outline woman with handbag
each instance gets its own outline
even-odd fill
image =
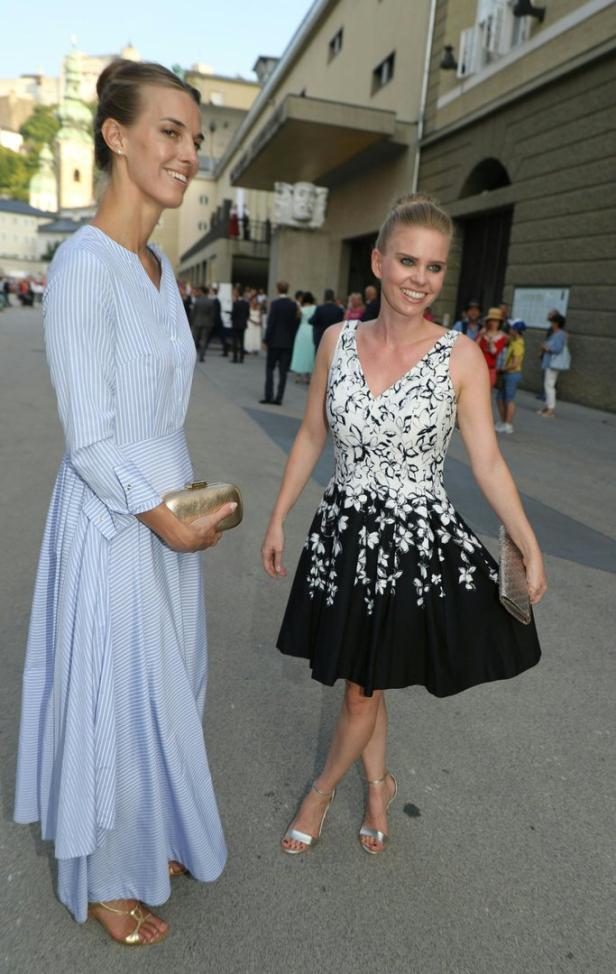
[[[551,333],[542,346],[543,355],[541,364],[544,374],[545,407],[538,411],[538,414],[544,418],[553,418],[555,414],[556,398],[556,385],[561,371],[565,371],[570,368],[571,360],[565,329],[566,321],[563,315],[556,311],[552,311],[549,316]]]
[[[453,228],[452,220],[431,198],[418,194],[399,200],[382,225],[372,257],[372,269],[382,286],[381,310],[375,322],[348,321],[328,328],[319,348],[304,420],[293,446],[262,548],[263,567],[272,578],[284,577],[284,521],[309,478],[331,428],[337,464],[313,522],[298,567],[278,641],[280,652],[310,660],[313,678],[328,686],[345,679],[344,701],[325,763],[283,838],[282,850],[290,854],[302,854],[316,844],[339,782],[359,758],[368,784],[367,804],[358,837],[362,851],[374,855],[383,853],[387,839],[387,812],[397,792],[396,778],[388,771],[385,689],[420,684],[437,696],[448,696],[476,684],[513,677],[537,663],[541,653],[529,606],[526,626],[500,602],[496,562],[454,509],[443,488],[443,463],[456,418],[478,483],[525,559],[521,579],[526,599],[538,603],[546,588],[542,557],[510,473],[500,453],[493,427],[488,370],[481,349],[463,335],[430,322],[423,315],[442,290]]]
[[[35,589],[24,676],[15,813],[18,823],[41,822],[43,837],[55,842],[59,897],[80,923],[94,916],[116,942],[133,945],[155,944],[167,935],[168,925],[144,906],[163,904],[169,896],[171,877],[187,872],[201,881],[214,881],[225,866],[226,850],[201,730],[207,663],[200,551],[219,542],[221,522],[233,511],[233,504],[191,524],[180,521],[163,502],[163,492],[182,487],[194,478],[183,429],[195,362],[195,349],[171,264],[148,240],[165,207],[178,208],[197,169],[197,154],[203,138],[197,92],[161,65],[115,60],[102,72],[97,85],[99,100],[95,123],[95,158],[107,180],[96,216],[58,249],[51,266],[44,304],[45,346],[67,445],[47,518]]]

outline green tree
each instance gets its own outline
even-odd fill
[[[33,173],[27,157],[0,146],[0,195],[27,202],[29,198],[29,183]]]
[[[19,130],[27,145],[40,149],[46,143],[52,146],[56,135],[60,127],[60,123],[56,116],[56,106],[37,105],[31,115],[22,125]]]
[[[60,245],[61,241],[56,241],[53,243],[49,243],[44,254],[43,254],[41,259],[50,263],[57,249]]]
[[[28,186],[31,179],[36,173],[38,169],[40,151],[45,143],[52,147],[57,133],[60,127],[60,123],[56,115],[56,106],[36,105],[32,113],[19,129],[20,133],[24,139],[24,153],[22,157],[25,163],[26,176],[21,179],[18,186],[16,198],[28,200]]]

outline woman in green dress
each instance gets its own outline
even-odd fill
[[[292,359],[290,369],[296,376],[296,381],[309,383],[315,361],[315,351],[313,335],[313,329],[309,322],[316,308],[314,297],[311,292],[304,292],[301,299],[301,321],[295,337]]]

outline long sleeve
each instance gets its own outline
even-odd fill
[[[103,262],[85,250],[71,254],[53,277],[45,294],[44,319],[46,350],[70,463],[110,512],[123,515],[135,515],[158,506],[162,500],[132,461],[127,458],[115,441],[114,390],[115,353],[113,334],[113,315],[108,273]]]

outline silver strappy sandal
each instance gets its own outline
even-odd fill
[[[358,834],[358,838],[363,851],[371,855],[378,855],[383,853],[388,840],[387,834],[362,824]],[[375,785],[384,783],[389,775],[394,783],[394,792],[386,807],[386,812],[388,812],[391,805],[397,796],[398,788],[397,781],[393,773],[386,771],[384,776],[380,779],[371,780],[365,779],[369,785]],[[371,849],[362,841],[362,837],[374,839],[381,844],[381,849]]]
[[[281,844],[282,851],[291,855],[297,855],[302,854],[310,849],[315,847],[320,839],[326,817],[335,797],[336,792],[335,788],[331,793],[322,792],[314,783],[311,788],[321,797],[327,797],[330,799],[324,810],[320,823],[318,834],[316,837],[293,828],[289,827],[283,837],[282,841],[287,840],[301,842],[306,848],[298,849],[287,848]]]

